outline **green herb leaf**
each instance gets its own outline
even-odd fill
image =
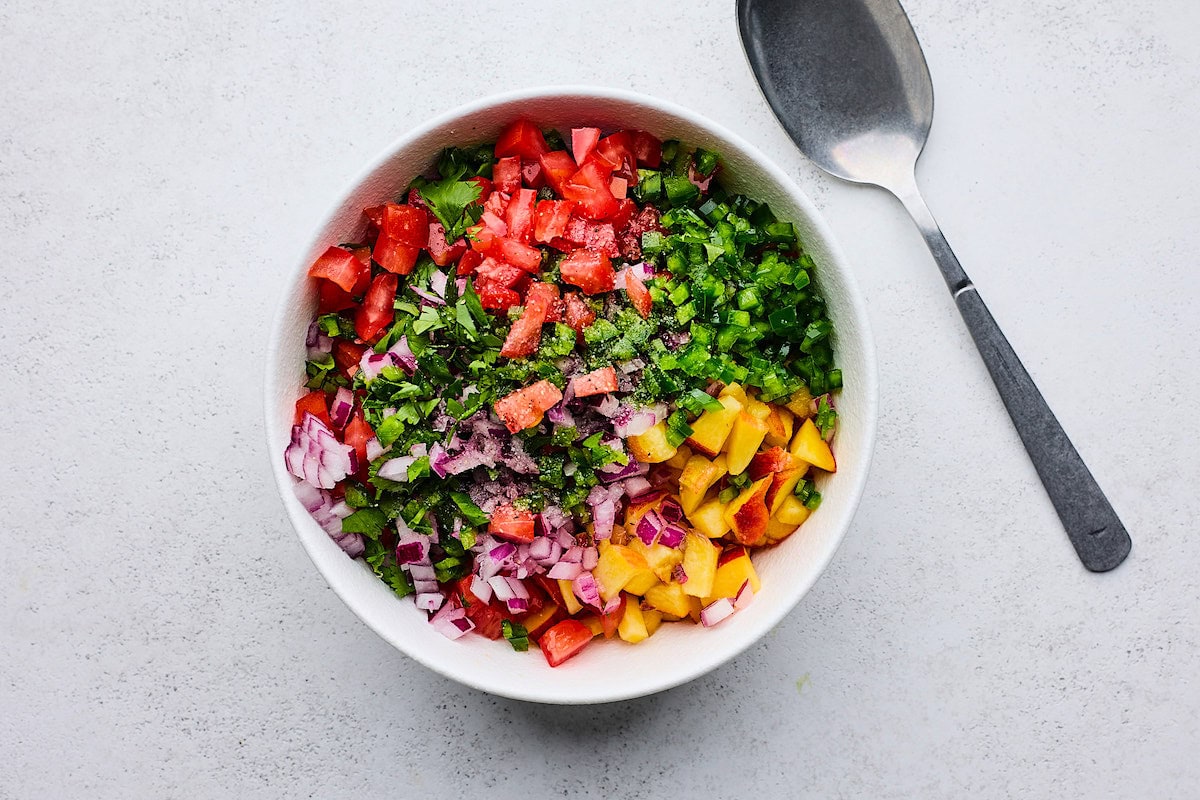
[[[360,533],[372,539],[378,538],[387,522],[386,516],[380,509],[367,507],[360,509],[342,520],[342,533]]]
[[[478,213],[472,214],[468,209],[477,205],[480,198],[481,186],[475,182],[458,180],[458,175],[419,187],[418,191],[425,202],[444,227],[447,241],[454,241],[463,235],[468,227],[477,221]]]
[[[465,522],[472,527],[487,525],[490,520],[489,516],[478,507],[465,492],[451,492],[450,496],[462,515]]]

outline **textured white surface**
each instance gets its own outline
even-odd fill
[[[1098,797],[1191,797],[1200,783],[1200,688],[1197,684],[1200,436],[1196,254],[1200,249],[1200,152],[1197,148],[1200,8],[1190,1],[984,4],[926,0],[905,3],[929,58],[939,105],[919,179],[957,252],[1132,533],[1134,554],[1117,572],[1097,577],[1079,568],[915,230],[885,195],[828,181],[796,155],[760,99],[740,53],[729,3],[645,4],[462,3],[433,8],[369,3],[149,4],[6,4],[0,19],[0,237],[6,245],[0,280],[0,342],[14,376],[1,387],[8,457],[0,472],[11,499],[0,567],[0,797],[543,796]],[[296,247],[345,180],[399,132],[474,95],[552,81],[628,86],[695,107],[759,145],[817,200],[859,272],[877,337],[884,399],[875,469],[855,525],[827,574],[765,642],[702,680],[651,698],[599,708],[548,708],[492,699],[420,669],[358,623],[312,567],[287,523],[268,474],[259,407],[266,322]]]

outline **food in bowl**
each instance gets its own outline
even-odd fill
[[[811,282],[814,266],[789,222],[776,220],[767,205],[721,188],[719,155],[640,132],[571,128],[570,141],[518,119],[491,145],[447,148],[430,175],[416,179],[400,201],[369,207],[366,240],[330,246],[308,269],[317,284],[318,309],[308,330],[307,393],[296,403],[296,424],[284,457],[302,503],[350,557],[361,558],[400,596],[412,595],[437,630],[453,640],[473,632],[526,650],[532,641],[555,667],[599,636],[640,643],[665,623],[688,620],[713,627],[750,601],[760,586],[751,553],[790,536],[819,505],[818,475],[837,470],[831,443],[838,422],[831,393],[841,387],[824,301]]]

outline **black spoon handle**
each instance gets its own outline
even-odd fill
[[[1123,562],[1132,547],[1130,537],[1108,500],[1074,447],[963,269],[914,185],[912,190],[898,195],[920,229],[940,269],[1021,439],[1081,561],[1088,570],[1099,572],[1111,570]]]

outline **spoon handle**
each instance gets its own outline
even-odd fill
[[[1080,559],[1087,569],[1096,572],[1109,571],[1123,562],[1132,547],[1130,537],[1108,500],[1074,447],[963,269],[918,191],[914,181],[908,191],[895,192],[920,229],[938,265],[1026,449]]]

